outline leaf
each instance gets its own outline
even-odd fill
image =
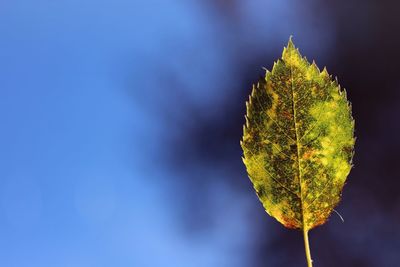
[[[243,160],[256,192],[267,213],[289,228],[302,229],[305,234],[311,229],[324,223],[340,200],[342,189],[352,166],[352,159],[355,140],[354,135],[354,121],[351,115],[351,107],[347,99],[345,91],[340,89],[338,82],[331,77],[325,69],[321,72],[313,61],[312,65],[303,57],[290,39],[283,51],[282,58],[275,63],[271,72],[267,71],[265,77],[254,86],[248,102],[246,120],[243,137],[241,144],[244,154]]]

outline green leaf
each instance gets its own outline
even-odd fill
[[[307,231],[324,223],[340,200],[342,188],[351,169],[354,144],[354,121],[351,115],[351,106],[347,100],[346,93],[325,70],[320,71],[314,62],[311,64],[298,52],[291,39],[283,51],[282,58],[275,63],[271,72],[267,71],[265,77],[254,86],[247,105],[246,123],[241,144],[244,154],[243,160],[256,192],[267,213],[275,218],[286,227],[300,229]]]

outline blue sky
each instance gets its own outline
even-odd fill
[[[247,257],[248,239],[252,226],[245,217],[254,195],[238,196],[222,182],[218,182],[218,177],[226,174],[224,168],[208,169],[198,165],[197,170],[216,181],[208,196],[214,204],[215,215],[224,210],[224,217],[218,216],[214,228],[195,236],[187,236],[176,216],[176,203],[186,200],[179,198],[179,186],[173,176],[180,175],[164,168],[160,158],[167,136],[180,136],[180,123],[191,121],[180,102],[188,98],[206,119],[219,113],[218,104],[240,89],[235,78],[237,67],[232,59],[239,50],[271,42],[271,49],[279,52],[290,34],[301,32],[306,50],[324,51],[320,45],[311,46],[306,37],[317,32],[321,32],[321,40],[326,40],[320,25],[310,21],[299,20],[289,9],[290,1],[271,1],[268,6],[259,1],[249,1],[240,9],[242,22],[235,25],[211,12],[198,3],[186,1],[39,1],[18,0],[0,2],[0,123],[0,265],[12,267],[78,266],[242,266]],[[172,79],[178,81],[182,91],[177,91],[164,81]],[[265,16],[254,16],[254,9],[265,7]],[[220,90],[226,83],[231,84],[230,91]],[[280,23],[281,16],[289,18],[284,23]],[[239,41],[243,48],[234,44]]]

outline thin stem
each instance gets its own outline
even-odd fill
[[[308,235],[308,229],[307,231],[304,227],[303,232],[304,242],[305,250],[307,261],[307,265],[308,267],[312,267],[312,262],[310,250]]]

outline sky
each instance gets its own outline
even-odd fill
[[[207,19],[191,5],[181,2],[167,2],[97,1],[2,1],[0,30],[2,47],[0,54],[1,116],[2,121],[0,164],[1,175],[0,184],[0,265],[6,266],[219,266],[233,263],[226,255],[232,245],[228,237],[237,231],[239,222],[233,222],[240,214],[233,213],[229,227],[204,238],[189,239],[185,237],[176,225],[169,199],[171,174],[162,169],[157,162],[163,132],[171,126],[164,120],[156,116],[139,104],[141,94],[154,98],[154,104],[146,99],[146,105],[157,105],[169,89],[158,79],[152,79],[162,64],[181,74],[185,70],[175,46],[175,38],[188,43],[188,50],[193,49],[192,39],[210,38],[209,25],[200,25]],[[218,65],[222,56],[204,53],[203,65]],[[187,82],[191,84],[202,79],[199,69]],[[209,97],[209,93],[192,90],[193,96]]]
[[[348,90],[355,114],[359,156],[355,158],[354,182],[349,182],[343,205],[338,208],[346,223],[333,216],[327,225],[311,233],[311,249],[322,266],[390,266],[399,260],[397,253],[400,233],[395,225],[399,221],[400,199],[382,183],[398,185],[393,161],[399,144],[395,140],[399,130],[394,121],[400,113],[398,87],[394,63],[387,57],[400,58],[395,50],[398,40],[387,41],[399,24],[390,11],[395,8],[371,1],[359,9],[357,1],[349,1],[346,8],[330,0],[325,6],[315,1],[274,0],[224,1],[132,1],[116,0],[56,1],[2,0],[0,7],[0,265],[13,267],[88,266],[143,267],[300,266],[304,259],[301,235],[283,228],[264,212],[252,189],[241,160],[240,141],[246,101],[252,84],[278,59],[291,34],[309,60],[315,59],[320,67],[328,66]],[[367,54],[380,63],[366,62]],[[383,96],[376,96],[377,84]],[[376,77],[365,74],[376,70]]]

